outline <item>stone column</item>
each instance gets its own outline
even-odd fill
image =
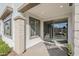
[[[23,53],[25,49],[25,41],[24,43],[25,39],[24,35],[25,37],[24,32],[24,28],[25,22],[24,24],[24,19],[20,17],[17,17],[13,20],[15,20],[15,52],[19,54]]]

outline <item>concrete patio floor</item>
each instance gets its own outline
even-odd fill
[[[51,44],[47,42],[41,42],[32,47],[28,49],[22,54],[19,56],[67,56],[66,49],[65,47],[59,47],[57,46],[53,43]],[[15,56],[15,52],[14,55],[13,53],[8,55],[11,56],[12,54]]]

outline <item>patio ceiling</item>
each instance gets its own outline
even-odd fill
[[[32,14],[36,15],[41,18],[44,19],[50,19],[57,16],[67,14],[69,14],[71,11],[72,6],[68,6],[70,5],[67,3],[42,3],[34,7],[27,11],[28,12]]]
[[[23,13],[28,10],[38,5],[40,3],[25,3],[20,7],[19,6],[18,11]],[[22,8],[22,6],[23,6],[23,7]]]

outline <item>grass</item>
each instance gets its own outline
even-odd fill
[[[4,41],[3,42],[1,38],[0,40],[0,56],[4,56],[8,55],[11,51],[11,49],[8,45],[8,43],[7,45]]]

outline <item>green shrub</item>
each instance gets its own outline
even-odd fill
[[[6,43],[1,40],[0,41],[0,55],[3,56],[8,55],[11,50],[11,48],[7,45],[9,44],[4,44]]]
[[[67,55],[70,56],[72,55],[72,45],[71,44],[67,44]]]
[[[0,45],[4,44],[5,42],[0,39]]]

